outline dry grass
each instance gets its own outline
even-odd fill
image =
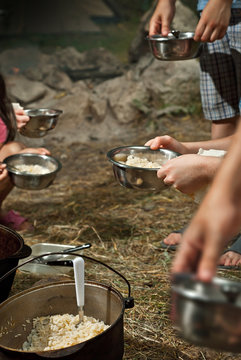
[[[197,207],[189,197],[172,190],[167,190],[159,194],[129,190],[118,185],[114,179],[111,166],[106,159],[106,152],[111,148],[122,144],[116,142],[107,144],[75,144],[71,147],[60,148],[57,144],[51,147],[52,153],[60,158],[63,164],[63,170],[53,185],[47,189],[40,192],[29,192],[15,189],[6,204],[8,208],[14,208],[30,218],[36,227],[35,233],[23,235],[26,243],[31,245],[40,242],[48,242],[66,244],[92,243],[92,248],[84,253],[106,262],[124,275],[130,282],[136,307],[125,312],[125,360],[154,360],[195,359],[206,360],[241,359],[239,355],[223,354],[193,346],[179,339],[173,329],[169,317],[169,304],[170,294],[169,271],[172,255],[160,249],[160,240],[173,230],[182,227],[192,216]],[[198,135],[195,129],[199,128],[199,137],[208,137],[208,125],[200,120],[190,121],[174,118],[172,122],[167,119],[172,134],[181,139],[191,139]],[[127,290],[124,282],[113,273],[98,265],[87,263],[87,279],[111,283],[125,295]],[[39,279],[18,273],[13,288],[13,294],[27,287]],[[149,137],[141,136],[132,143],[144,143]]]

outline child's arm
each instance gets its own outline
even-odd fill
[[[197,41],[208,42],[212,42],[218,39],[222,39],[225,34],[230,21],[232,0],[209,0],[203,11],[200,19],[197,25],[195,32],[194,40]]]
[[[18,153],[31,153],[43,155],[49,155],[51,154],[50,151],[45,148],[25,148]]]
[[[176,0],[159,0],[155,10],[150,21],[149,31],[149,35],[162,34],[163,36],[167,36],[170,31],[170,26],[174,16],[175,12],[175,4]]]
[[[209,149],[224,150],[228,150],[229,147],[232,141],[233,135],[223,138],[204,141],[188,142],[180,142],[174,138],[165,134],[164,136],[159,136],[152,139],[147,142],[144,146],[150,146],[151,150],[156,150],[160,148],[165,148],[177,152],[181,154],[196,154],[200,148],[208,150]]]

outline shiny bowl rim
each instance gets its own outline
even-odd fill
[[[195,33],[192,31],[188,31],[184,32],[180,32],[178,38],[174,36],[170,31],[167,36],[163,36],[159,34],[152,35],[150,36],[146,36],[146,39],[150,41],[162,42],[175,41],[179,41],[192,40],[196,42],[194,39],[194,37]],[[183,35],[186,34],[186,37],[179,37]],[[197,43],[199,43],[198,41]]]
[[[112,158],[112,154],[116,151],[129,148],[134,149],[144,150],[148,150],[151,152],[159,152],[163,153],[164,152],[171,153],[176,155],[176,157],[180,156],[181,154],[178,153],[171,150],[162,148],[155,150],[150,149],[150,147],[148,146],[144,146],[134,145],[132,146],[122,146],[112,149],[107,152],[107,157],[108,159],[112,164],[122,168],[137,170],[152,171],[157,171],[160,169],[158,168],[146,168],[131,166],[125,164],[119,163],[121,162],[116,161]]]
[[[181,296],[187,300],[189,300],[213,304],[227,304],[228,302],[224,300],[219,299],[215,299],[215,300],[206,294],[199,293],[194,289],[188,289],[185,285],[185,281],[194,282],[192,283],[200,284],[205,287],[208,286],[215,287],[221,291],[221,287],[226,285],[233,286],[240,289],[241,293],[241,283],[237,281],[221,277],[214,276],[211,282],[206,283],[206,282],[197,279],[194,274],[190,273],[182,273],[178,274],[174,274],[172,280],[172,292],[176,293],[176,294]],[[239,304],[232,304],[230,305],[240,308]]]
[[[42,158],[47,159],[53,159],[55,162],[57,166],[55,170],[47,173],[45,174],[34,174],[28,173],[30,174],[25,174],[19,171],[19,172],[12,169],[11,170],[7,168],[8,172],[12,174],[20,176],[36,177],[43,177],[51,174],[52,175],[58,172],[62,169],[62,165],[60,161],[56,158],[52,156],[48,155],[39,154],[31,153],[24,153],[20,154],[17,154],[11,155],[5,158],[3,162],[4,163],[8,166],[7,161],[8,160],[12,158],[27,157],[31,157],[33,156]]]
[[[39,116],[43,115],[41,114],[28,114],[31,112],[35,112],[39,111],[37,112],[44,111],[50,111],[54,113],[52,114],[50,114],[46,115],[45,113],[45,116],[54,117],[56,117],[62,114],[63,112],[63,110],[50,108],[32,108],[34,109],[29,108],[28,109],[24,109],[24,111],[28,116],[33,118]]]

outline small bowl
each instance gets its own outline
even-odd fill
[[[113,166],[113,170],[116,180],[123,186],[127,188],[136,189],[154,190],[159,191],[164,189],[168,187],[163,181],[157,178],[157,172],[159,168],[144,168],[133,166],[126,165],[125,163],[129,155],[135,155],[139,158],[144,158],[151,162],[157,162],[163,165],[169,160],[176,157],[181,155],[177,153],[170,150],[164,149],[152,150],[146,146],[123,146],[110,150],[107,154],[107,159],[111,162]]]
[[[61,110],[51,109],[45,108],[41,108],[39,109],[28,109],[24,110],[26,115],[27,115],[31,118],[30,119],[26,125],[20,129],[20,133],[24,136],[32,138],[39,138],[45,136],[48,132],[49,131],[55,128],[59,115],[61,115],[63,111]]]
[[[172,309],[171,314],[172,320],[181,337],[195,344],[215,349],[220,351],[241,352],[241,283],[216,277],[210,283],[206,283],[196,280],[193,274],[175,274],[172,286]]]
[[[57,174],[60,170],[62,166],[60,162],[55,158],[51,156],[35,154],[25,153],[8,156],[4,161],[7,165],[8,172],[12,181],[15,186],[23,189],[34,190],[38,190],[43,189],[51,185]],[[39,165],[49,170],[49,172],[45,174],[35,174],[27,173],[19,171],[12,169],[8,169],[8,165],[16,167],[19,165]]]
[[[199,57],[202,51],[202,43],[194,41],[193,36],[194,38],[194,32],[178,32],[178,37],[174,36],[173,33],[169,33],[167,37],[162,37],[164,36],[158,35],[148,36],[147,38],[151,50],[156,59],[160,60],[169,61],[186,60],[193,59]]]

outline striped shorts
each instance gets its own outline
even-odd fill
[[[213,121],[228,119],[240,114],[241,110],[241,104],[240,100],[241,92],[241,9],[232,9],[231,20],[226,34],[223,39],[210,43],[205,43],[204,45],[202,54],[200,58],[200,88],[203,112],[206,119]]]

